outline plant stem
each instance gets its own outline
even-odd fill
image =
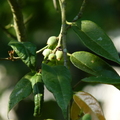
[[[56,9],[57,12],[58,10],[57,1],[55,0],[53,0],[53,4],[55,9]]]
[[[74,18],[72,21],[72,22],[65,21],[67,22],[65,23],[69,26],[67,26],[67,31],[71,26],[73,22],[75,22],[81,18],[85,7],[86,3],[87,0],[83,0],[82,4],[78,13]]]
[[[11,59],[11,57],[5,58],[0,58],[0,60],[10,60],[14,61],[15,60],[19,60],[21,58],[19,57],[15,57],[13,55]],[[37,54],[41,52],[47,48],[49,46],[46,46],[40,49],[41,50],[36,51],[36,55]]]
[[[67,66],[67,54],[66,41],[66,33],[67,35],[66,26],[67,28],[66,21],[66,4],[65,0],[59,0],[60,7],[61,11],[61,20],[62,22],[60,34],[62,35],[58,35],[62,37],[59,39],[62,39],[63,55],[64,59],[64,66],[68,67]]]
[[[16,36],[15,36],[12,34],[4,27],[0,24],[0,28],[9,36],[7,37],[11,37],[13,39],[17,40]]]
[[[74,22],[81,18],[86,4],[86,0],[83,0],[82,5],[81,5],[79,13],[75,16],[72,22]]]
[[[64,66],[68,67],[67,64],[67,53],[66,40],[67,29],[66,20],[66,0],[59,0],[60,7],[61,11],[61,23],[62,21],[61,29],[60,33],[59,38],[60,39],[62,40],[63,54],[64,62]],[[67,120],[70,120],[70,103],[68,106],[67,116]]]
[[[23,16],[21,10],[19,0],[8,0],[8,2],[9,4],[13,15],[14,27],[17,37],[17,38],[19,42],[26,41],[25,36],[25,28],[23,20]]]
[[[37,54],[41,52],[47,48],[48,46],[48,45],[44,47],[37,51],[36,52]]]

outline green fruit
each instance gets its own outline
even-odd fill
[[[55,56],[56,54],[56,58],[59,62],[60,61],[63,55],[63,51],[61,51],[57,50]]]
[[[92,120],[91,115],[89,114],[85,114],[82,118],[82,120]]]
[[[50,60],[54,60],[52,59],[56,56],[54,55],[56,54],[52,53],[50,55],[49,53],[48,60],[52,61]]]
[[[53,36],[49,37],[49,38],[47,42],[48,45],[50,46],[54,45],[57,41],[57,37],[56,36]]]
[[[45,49],[42,54],[43,54],[44,58],[48,57],[48,56],[51,52],[53,50],[49,49]]]

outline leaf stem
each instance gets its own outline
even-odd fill
[[[24,41],[26,41],[25,36],[25,28],[23,20],[23,16],[21,10],[19,0],[8,0],[8,2],[9,4],[13,15],[14,27],[17,37],[17,38],[19,42]]]
[[[37,51],[36,52],[37,54],[41,52],[47,48],[48,46],[48,45],[44,47]]]
[[[71,56],[73,54],[67,53],[68,56]]]

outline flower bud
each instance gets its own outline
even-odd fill
[[[49,53],[48,60],[52,61],[50,60],[54,60],[52,59],[56,56],[54,55],[56,54],[52,53],[50,55]]]
[[[56,36],[53,36],[49,37],[49,38],[47,42],[48,45],[50,46],[54,45],[57,41],[57,37]]]
[[[63,51],[57,50],[55,56],[56,54],[56,58],[59,62],[60,61],[63,55]]]
[[[45,49],[42,53],[44,57],[44,58],[48,57],[48,56],[51,52],[53,50],[49,49]]]

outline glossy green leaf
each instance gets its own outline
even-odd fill
[[[72,26],[73,29],[79,37],[80,39],[84,44],[84,45],[97,54],[108,59],[118,63],[120,64],[120,60],[116,49],[112,41],[111,40],[104,31],[93,22],[92,21],[84,20],[81,23],[81,27],[80,29],[77,25],[73,26],[75,25]]]
[[[36,73],[32,78],[31,80],[32,84],[33,91],[34,97],[34,105],[35,103],[34,112],[34,116],[40,116],[42,111],[41,111],[43,103],[44,91],[44,85],[42,79],[42,77],[40,73]]]
[[[67,107],[69,103],[72,96],[71,80],[71,76],[69,70],[64,66],[49,66],[45,64],[42,64],[42,78],[45,85],[49,91],[51,91],[56,99],[57,102],[59,106],[62,110],[63,114],[66,119],[67,116]]]
[[[85,92],[80,91],[82,92],[77,92],[73,97],[74,101],[78,106],[79,108],[83,110],[84,114],[88,114],[89,112],[90,116],[91,114],[92,120],[105,120],[103,113],[98,101],[91,95]]]
[[[73,65],[82,70],[88,73],[96,76],[100,76],[113,77],[118,78],[119,76],[115,70],[108,64],[100,58],[97,56],[91,53],[83,51],[79,51],[81,52],[76,52],[71,55],[70,59],[73,64]]]
[[[29,42],[23,42],[11,41],[9,44],[13,49],[16,53],[22,60],[26,65],[32,69],[35,69],[36,59],[36,46],[33,44]]]
[[[96,77],[90,77],[82,79],[82,81],[86,82],[95,83],[107,84],[111,84],[118,88],[119,90],[120,88],[120,77],[118,78],[111,77],[111,78],[103,76],[100,76]]]
[[[29,73],[27,74],[17,83],[10,96],[9,99],[8,112],[19,102],[31,94],[32,90],[31,80],[30,82],[30,80],[35,73]]]

